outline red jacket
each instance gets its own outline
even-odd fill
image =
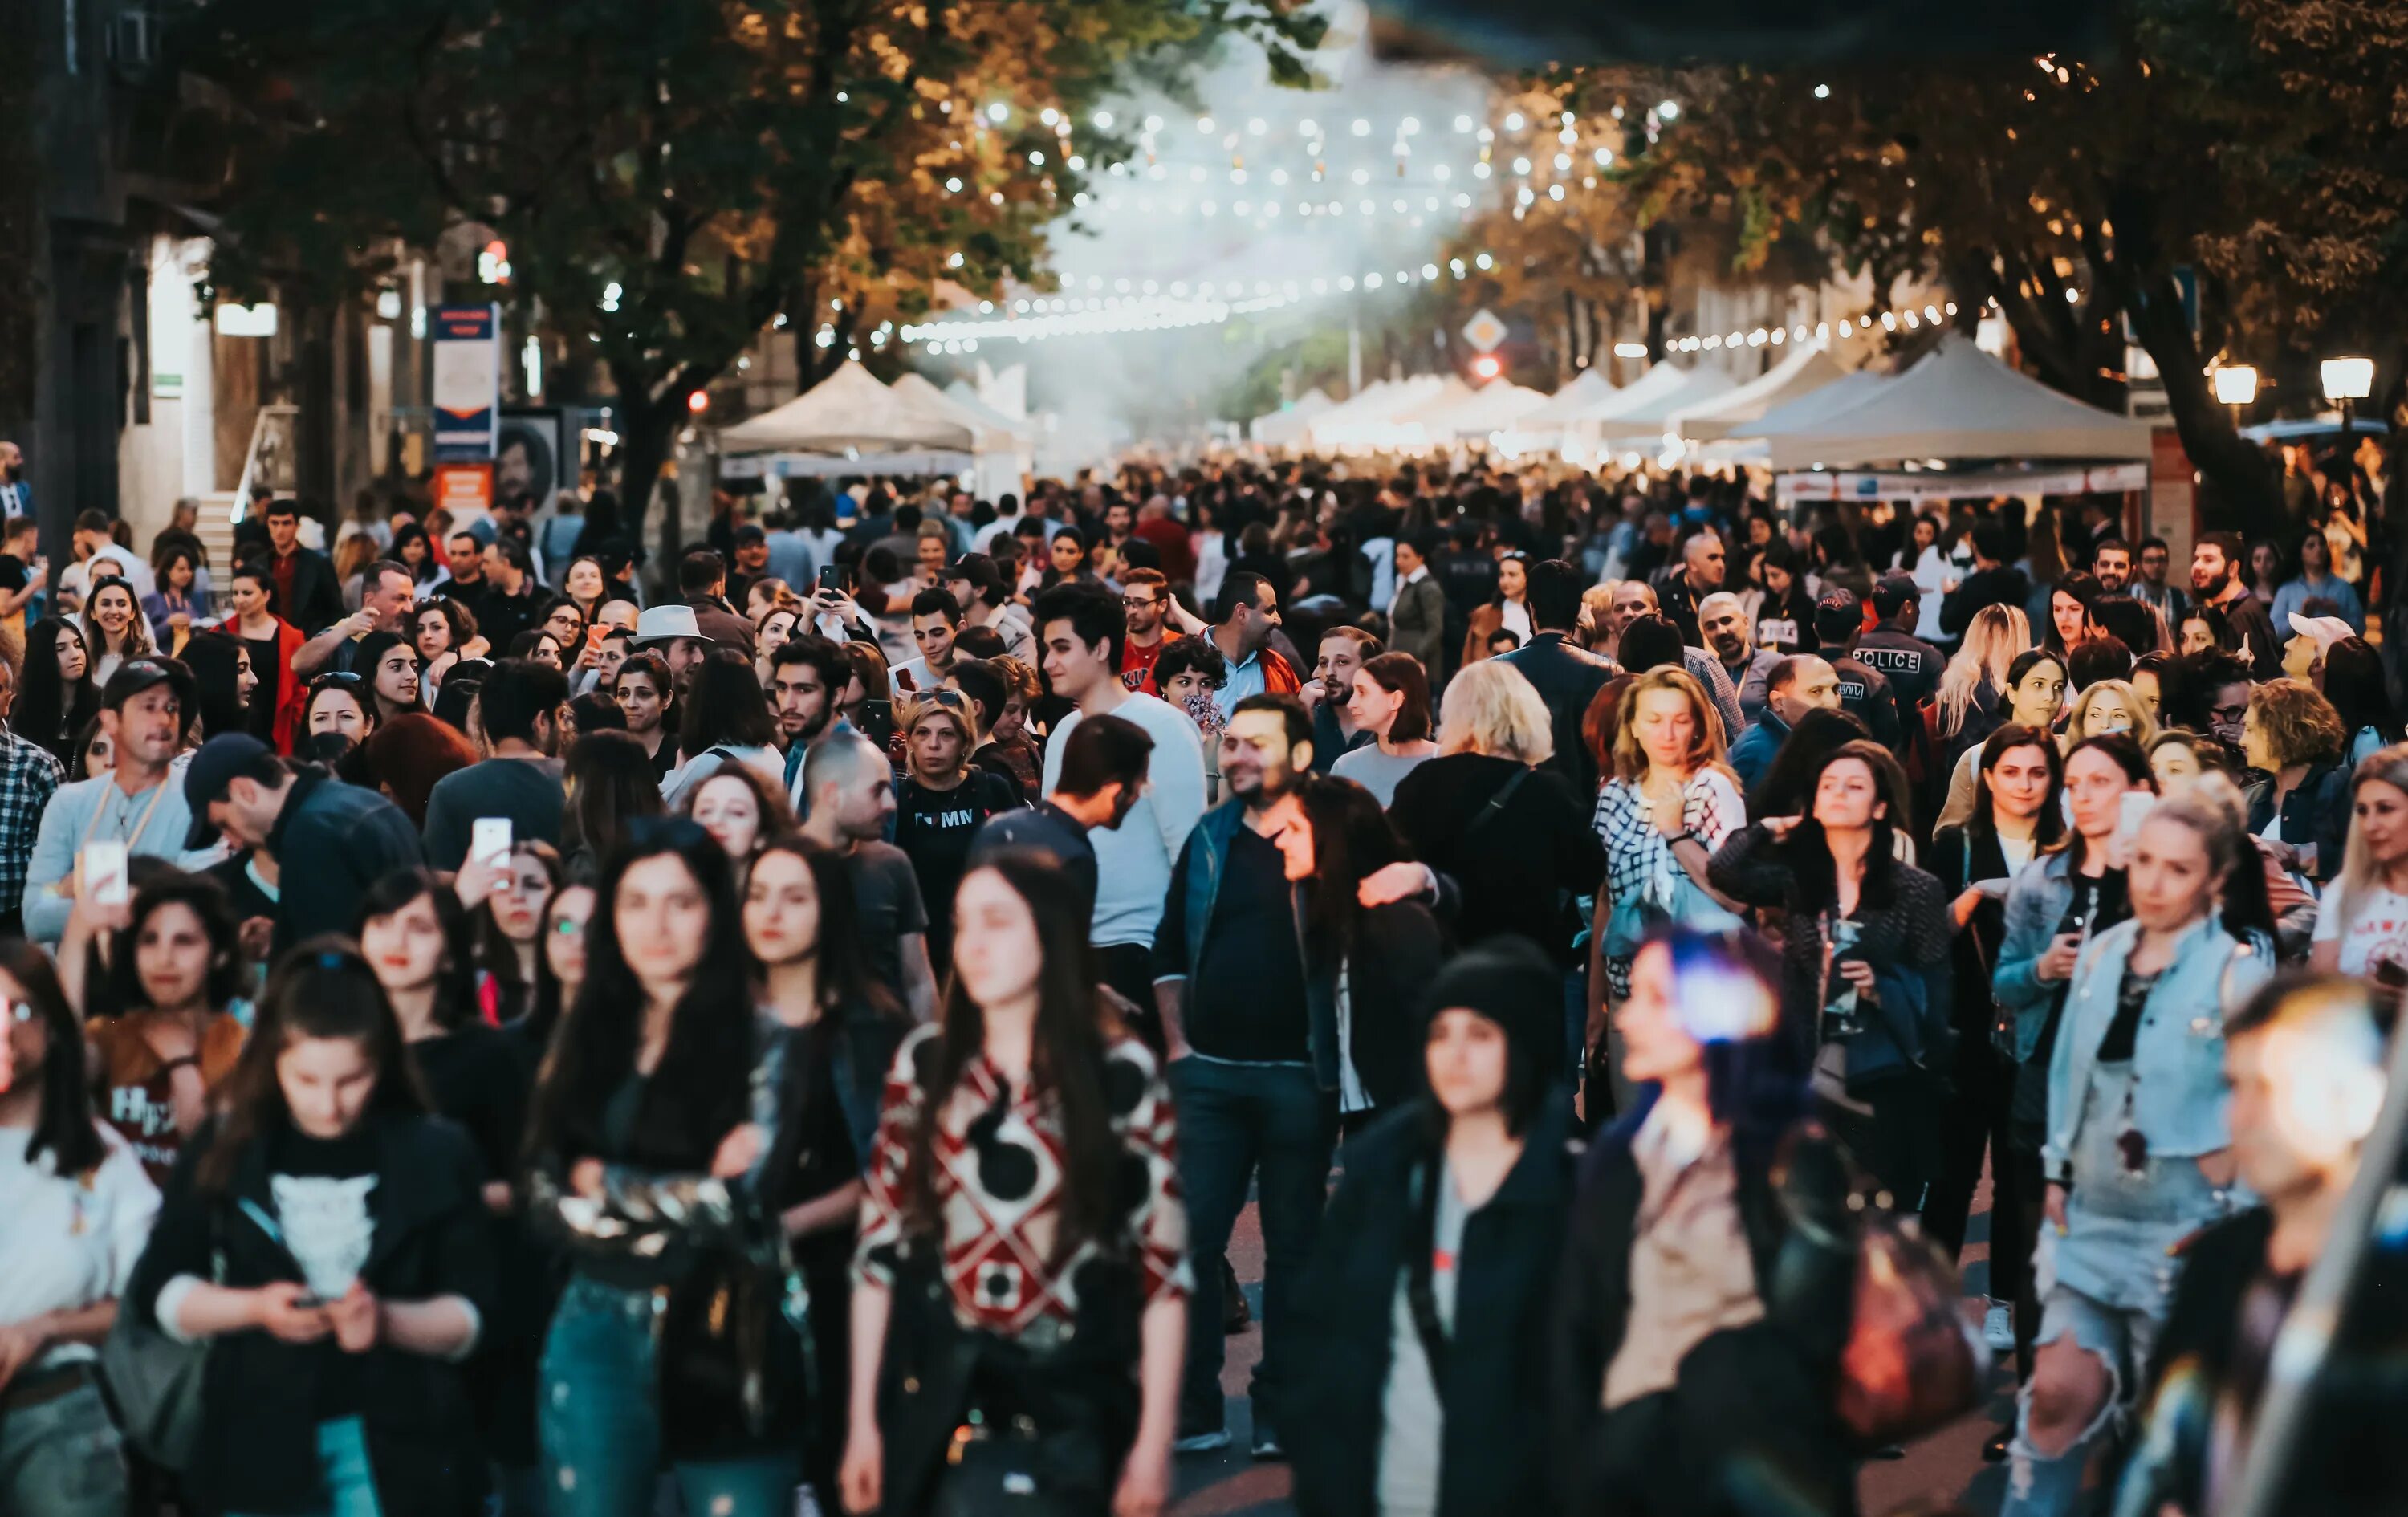
[[[300,726],[308,693],[307,682],[294,670],[294,660],[306,640],[298,626],[277,617],[277,700],[269,738],[280,754],[291,754]],[[240,637],[236,622],[231,618],[224,623],[227,630]]]

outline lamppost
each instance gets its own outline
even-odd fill
[[[2218,365],[2212,377],[2215,398],[2231,408],[2235,426],[2239,427],[2242,409],[2253,403],[2258,383],[2258,373],[2252,365]]]
[[[2352,402],[2367,399],[2371,394],[2374,362],[2369,357],[2346,356],[2321,361],[2320,373],[2325,395],[2340,407],[2345,447],[2352,426]]]

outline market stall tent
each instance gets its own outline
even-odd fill
[[[1795,347],[1761,376],[1696,408],[1674,413],[1670,429],[1689,440],[1701,442],[1745,435],[1745,427],[1772,409],[1823,389],[1848,376],[1820,342]]]
[[[1396,415],[1394,421],[1399,449],[1436,447],[1458,441],[1481,440],[1513,424],[1518,418],[1545,404],[1548,397],[1539,392],[1498,379],[1476,389],[1459,378],[1449,377],[1437,394]]]
[[[1770,463],[1776,470],[1807,467],[1846,468],[1900,460],[2128,461],[2149,458],[2152,436],[2146,423],[2087,406],[2007,367],[1962,336],[1952,335],[1915,366],[1851,405],[1813,422],[1769,433]]]
[[[781,452],[840,455],[937,451],[969,454],[975,446],[975,426],[929,386],[929,396],[899,394],[880,382],[858,362],[850,361],[797,398],[720,432],[722,451],[732,454]]]
[[[1516,421],[1516,431],[1534,435],[1559,428],[1576,420],[1590,408],[1600,406],[1620,392],[1594,366],[1582,373],[1545,402]]]
[[[1398,432],[1395,420],[1404,412],[1438,395],[1447,382],[1436,376],[1423,375],[1400,380],[1377,380],[1354,396],[1314,418],[1307,424],[1312,448],[1324,451],[1371,451],[1397,447]]]
[[[1736,387],[1734,379],[1718,368],[1701,366],[1686,372],[1678,385],[1635,402],[1630,398],[1639,386],[1627,388],[1598,420],[1598,432],[1610,446],[1647,447],[1660,442],[1676,417],[1723,397]]]
[[[1249,436],[1255,443],[1269,447],[1289,447],[1304,440],[1313,419],[1330,410],[1336,404],[1322,389],[1314,388],[1278,410],[1256,417],[1249,423]]]

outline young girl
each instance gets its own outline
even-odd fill
[[[782,792],[750,766],[733,766],[720,769],[686,793],[682,812],[705,829],[721,846],[739,869],[750,861],[765,838],[792,826],[792,813]]]
[[[100,692],[92,673],[85,638],[74,620],[48,617],[35,623],[26,634],[27,655],[10,723],[11,729],[47,751],[71,768],[78,737],[98,716]]]
[[[1084,917],[1053,866],[1009,852],[968,872],[956,900],[955,975],[941,1022],[907,1038],[890,1073],[855,1257],[850,1420],[840,1486],[849,1511],[996,1510],[1017,1491],[1055,1510],[1153,1512],[1168,1502],[1190,1275],[1176,1176],[1176,1124],[1168,1091],[1144,1045],[1118,1031],[1098,1004]]]
[[[481,1194],[482,1167],[466,1135],[428,1113],[390,1004],[372,968],[345,939],[321,937],[295,946],[268,982],[254,1035],[227,1087],[224,1108],[187,1147],[167,1187],[158,1224],[128,1293],[132,1309],[170,1337],[211,1345],[202,1371],[202,1425],[186,1491],[205,1510],[265,1513],[420,1513],[468,1517],[482,1510],[486,1481],[463,1365],[494,1308],[493,1253]]]
[[[92,594],[83,618],[83,637],[93,654],[93,677],[94,684],[103,688],[123,660],[154,652],[149,623],[141,614],[132,587],[122,580],[105,580]]]

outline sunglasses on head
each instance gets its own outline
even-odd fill
[[[355,686],[364,682],[363,676],[354,671],[342,670],[322,673],[311,680],[308,687],[312,692],[332,685]]]

